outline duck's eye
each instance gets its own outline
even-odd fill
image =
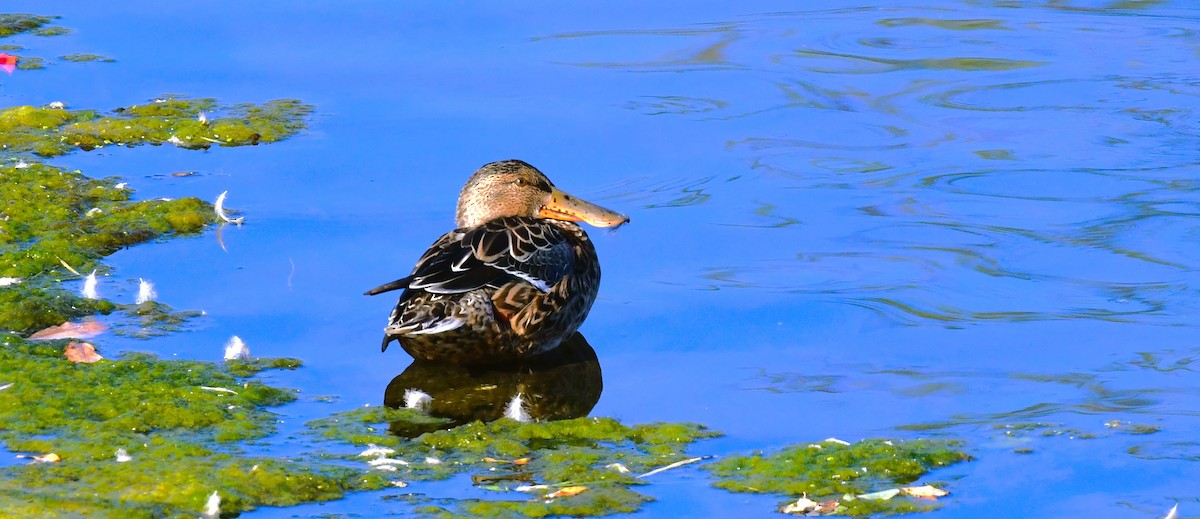
[[[525,183],[524,179],[520,178],[518,178],[513,182],[517,185],[522,185]]]

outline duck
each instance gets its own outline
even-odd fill
[[[485,164],[470,176],[458,196],[454,230],[441,235],[417,261],[409,275],[366,291],[365,296],[403,289],[383,331],[382,352],[395,340],[410,356],[420,361],[441,361],[459,364],[490,364],[522,361],[552,350],[577,331],[587,316],[598,293],[601,272],[598,258],[592,241],[579,222],[602,228],[618,227],[631,221],[627,216],[567,194],[555,186],[544,173],[522,160],[506,160]]]

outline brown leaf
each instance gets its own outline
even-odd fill
[[[83,363],[94,363],[104,358],[96,352],[94,347],[91,343],[71,341],[66,347],[64,352],[67,359],[72,362]]]
[[[515,465],[525,465],[531,461],[531,458],[527,457],[525,458],[521,458],[513,460],[512,463]]]
[[[837,507],[841,504],[838,500],[828,500],[820,503],[818,507],[813,511],[819,513],[831,514],[836,511]]]
[[[551,493],[544,496],[545,499],[549,499],[561,497],[568,497],[580,494],[589,488],[585,486],[568,486]]]
[[[36,332],[29,337],[28,340],[48,340],[70,338],[86,339],[98,335],[107,329],[105,325],[96,321],[86,321],[79,323],[73,323],[68,321],[60,325],[50,327]]]
[[[508,463],[508,460],[498,459],[489,457],[485,457],[482,461],[489,463]]]
[[[25,458],[32,459],[34,463],[53,463],[61,461],[61,457],[55,453],[46,453],[48,454],[31,456],[27,455],[18,455],[17,458]]]
[[[900,489],[903,494],[913,497],[931,500],[935,500],[939,497],[946,496],[950,492],[928,485],[917,487],[906,487]]]

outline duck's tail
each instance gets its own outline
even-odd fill
[[[409,276],[390,282],[389,282],[373,288],[365,292],[364,295],[376,295],[382,293],[399,289],[406,289],[411,281],[413,276]]]

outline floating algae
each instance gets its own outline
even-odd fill
[[[792,446],[770,455],[731,456],[706,466],[717,479],[714,486],[735,492],[783,494],[798,497],[805,495],[814,500],[841,499],[836,515],[868,515],[880,513],[892,514],[932,510],[935,504],[904,499],[843,499],[848,495],[852,497],[888,489],[914,482],[932,470],[971,459],[961,451],[962,443],[950,440],[894,440],[872,439],[850,444],[832,439],[814,444]]]
[[[418,410],[368,407],[309,422],[309,426],[318,438],[365,447],[375,444],[392,450],[388,457],[397,461],[387,473],[408,481],[436,480],[469,473],[477,486],[496,493],[497,499],[438,500],[414,508],[421,514],[490,517],[598,516],[636,511],[653,499],[632,489],[647,482],[632,475],[687,459],[686,448],[697,440],[720,435],[694,423],[660,423],[628,426],[609,418],[584,418],[547,422],[523,423],[505,419],[490,423],[476,422],[428,433],[409,439],[389,434],[391,428],[410,430],[421,424],[446,420],[433,418]],[[567,485],[588,487],[585,493],[548,499],[542,497]]]
[[[276,416],[266,409],[295,400],[295,392],[238,377],[220,365],[202,362],[158,359],[148,355],[126,354],[118,360],[82,365],[67,361],[62,355],[63,341],[32,343],[9,335],[0,340],[0,371],[8,388],[0,393],[0,440],[10,451],[57,454],[61,462],[0,467],[0,509],[15,516],[90,515],[120,511],[124,517],[195,515],[212,491],[220,490],[223,511],[238,512],[266,505],[280,506],[339,498],[348,490],[382,487],[391,483],[387,478],[361,470],[318,463],[295,463],[279,459],[241,456],[226,446],[238,441],[261,438],[273,433]],[[114,457],[118,449],[126,453],[128,460],[119,464]]]

